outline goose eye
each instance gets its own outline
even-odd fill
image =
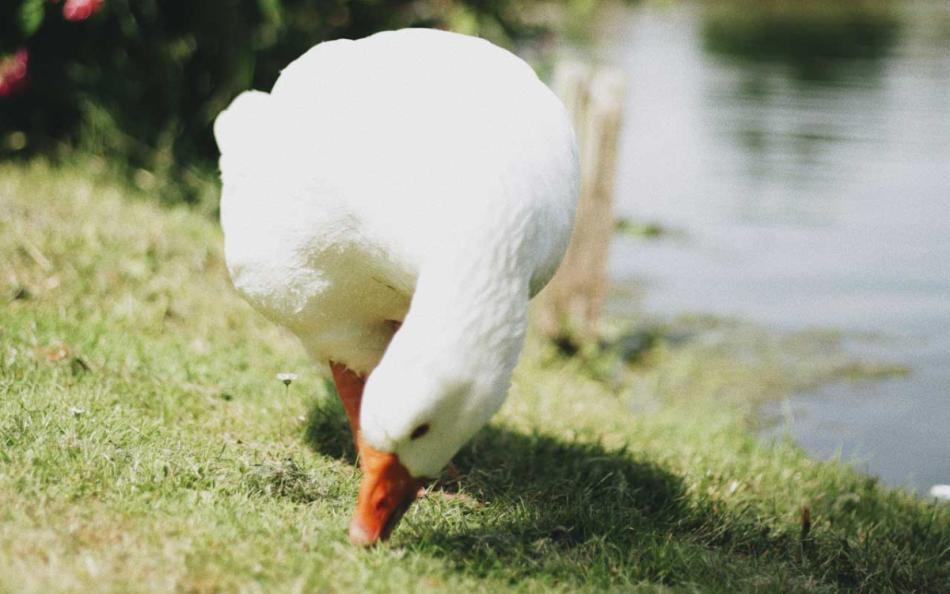
[[[429,431],[430,427],[429,423],[423,423],[414,429],[411,434],[410,439],[414,440],[419,438],[425,435]]]

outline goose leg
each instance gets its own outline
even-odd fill
[[[367,546],[388,538],[390,533],[417,495],[418,490],[422,487],[424,480],[412,477],[395,454],[379,451],[362,441],[359,426],[360,407],[366,378],[342,364],[329,362],[338,393],[349,421],[359,461],[363,474],[356,506],[349,530],[350,542],[362,546]]]
[[[330,362],[331,371],[341,401],[349,422],[354,443],[359,452],[359,419],[361,402],[366,379],[365,377],[351,370],[344,364]]]

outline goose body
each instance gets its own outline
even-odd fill
[[[483,40],[443,31],[408,29],[377,34],[359,41],[341,40],[319,44],[286,67],[270,93],[251,91],[241,94],[215,121],[223,184],[221,210],[227,264],[235,286],[257,310],[295,333],[317,363],[330,362],[354,430],[365,472],[373,456],[382,456],[414,481],[436,474],[503,403],[525,334],[527,301],[553,276],[569,241],[578,186],[577,156],[571,125],[562,105],[523,60]],[[350,537],[364,544],[386,536],[399,509],[382,518],[383,526],[359,525],[359,506]],[[359,500],[390,497],[393,488],[365,484]],[[406,494],[393,506],[404,510]]]

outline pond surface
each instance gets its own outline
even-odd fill
[[[910,376],[869,383],[838,383],[777,406],[767,413],[784,419],[768,435],[789,434],[811,454],[824,458],[838,454],[889,483],[925,491],[935,483],[950,483],[950,3],[872,3],[865,13],[824,10],[819,14],[700,7],[688,4],[648,5],[613,13],[606,19],[600,40],[603,57],[626,71],[628,90],[616,195],[618,215],[662,225],[678,232],[650,241],[619,237],[612,248],[611,273],[616,284],[642,287],[641,308],[666,315],[700,312],[748,319],[780,329],[836,328],[856,337],[849,345],[861,357],[905,364]]]

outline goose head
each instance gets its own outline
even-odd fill
[[[524,340],[527,291],[519,297],[500,297],[505,306],[485,300],[460,297],[433,304],[425,286],[420,286],[401,330],[394,337],[382,360],[366,381],[360,413],[360,456],[364,474],[349,534],[353,544],[368,545],[386,539],[414,499],[420,487],[439,474],[461,447],[483,427],[505,400],[513,371]]]

